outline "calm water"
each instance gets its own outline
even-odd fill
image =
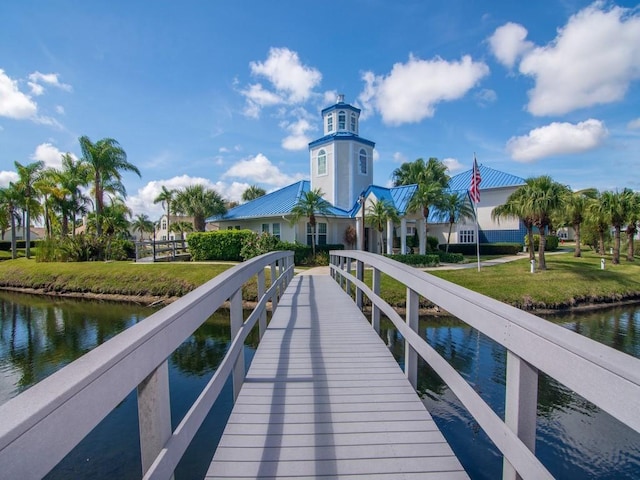
[[[51,299],[0,292],[0,404],[4,402],[81,355],[152,313],[152,309],[128,305]],[[542,374],[539,385],[537,454],[557,478],[640,478],[640,436]],[[81,478],[141,478],[136,399],[133,392],[47,477],[52,479]],[[501,416],[504,411],[505,350],[455,319],[439,317],[420,320],[421,332],[434,347],[451,362]],[[501,476],[501,456],[448,389],[426,365],[420,368],[419,389],[435,419],[472,478],[493,479]],[[177,424],[210,378],[229,346],[228,316],[213,316],[170,357],[169,366],[173,425]],[[640,306],[608,310],[550,319],[572,330],[640,358]],[[176,472],[177,480],[203,477],[231,409],[231,388],[228,384]],[[403,358],[402,340],[390,323],[382,321],[381,335],[399,361]],[[253,346],[246,346],[245,353],[248,364],[253,354]]]

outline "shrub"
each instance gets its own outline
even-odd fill
[[[545,251],[553,251],[557,249],[559,242],[559,238],[554,235],[547,235],[545,245]],[[533,235],[534,250],[538,251],[540,237],[537,233]],[[527,239],[525,236],[525,245],[527,241]]]
[[[440,262],[445,263],[459,263],[464,261],[464,256],[460,253],[453,253],[449,252],[437,251],[436,254],[438,255]]]
[[[187,238],[192,259],[195,261],[218,260],[233,261],[241,261],[242,258],[240,253],[244,244],[250,242],[255,233],[250,230],[221,230],[212,232],[198,232],[190,233]]]
[[[432,236],[427,236],[427,245],[426,247],[428,252],[435,252],[438,250],[439,242],[437,238]]]
[[[480,254],[485,255],[515,255],[522,251],[522,244],[518,243],[481,243],[479,246]],[[469,256],[477,254],[476,244],[449,244],[449,253],[457,253]]]
[[[275,237],[266,232],[259,234],[252,231],[252,234],[242,246],[240,253],[240,255],[243,260],[247,260],[266,253],[277,250],[281,250],[279,247],[280,241]]]
[[[129,240],[117,239],[107,241],[104,260],[123,261],[135,258],[135,246],[133,242]]]
[[[439,256],[436,254],[419,255],[417,254],[395,254],[393,255],[384,255],[387,257],[397,261],[401,263],[413,266],[420,267],[433,267],[439,265]]]

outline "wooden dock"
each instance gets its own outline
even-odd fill
[[[347,478],[392,479],[469,478],[390,352],[354,303],[329,275],[307,275],[294,277],[282,298],[256,353],[206,477],[210,479],[235,478]]]

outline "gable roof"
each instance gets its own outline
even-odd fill
[[[302,180],[233,208],[229,210],[223,215],[214,216],[207,219],[207,222],[238,220],[246,220],[255,218],[281,216],[290,214],[293,208],[301,197],[303,193],[310,191],[310,182],[307,180]],[[329,211],[330,216],[349,218],[350,214],[346,211],[334,206],[330,206]]]
[[[478,168],[481,176],[480,190],[517,186],[524,185],[525,181],[523,178],[493,169],[480,164]],[[449,183],[449,190],[455,191],[460,190],[465,190],[469,189],[471,181],[472,169],[466,171],[452,177]]]

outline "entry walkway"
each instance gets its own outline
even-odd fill
[[[391,354],[354,303],[329,275],[300,275],[293,278],[282,298],[256,353],[208,472],[206,478],[333,478],[400,479],[468,478],[461,465]]]

